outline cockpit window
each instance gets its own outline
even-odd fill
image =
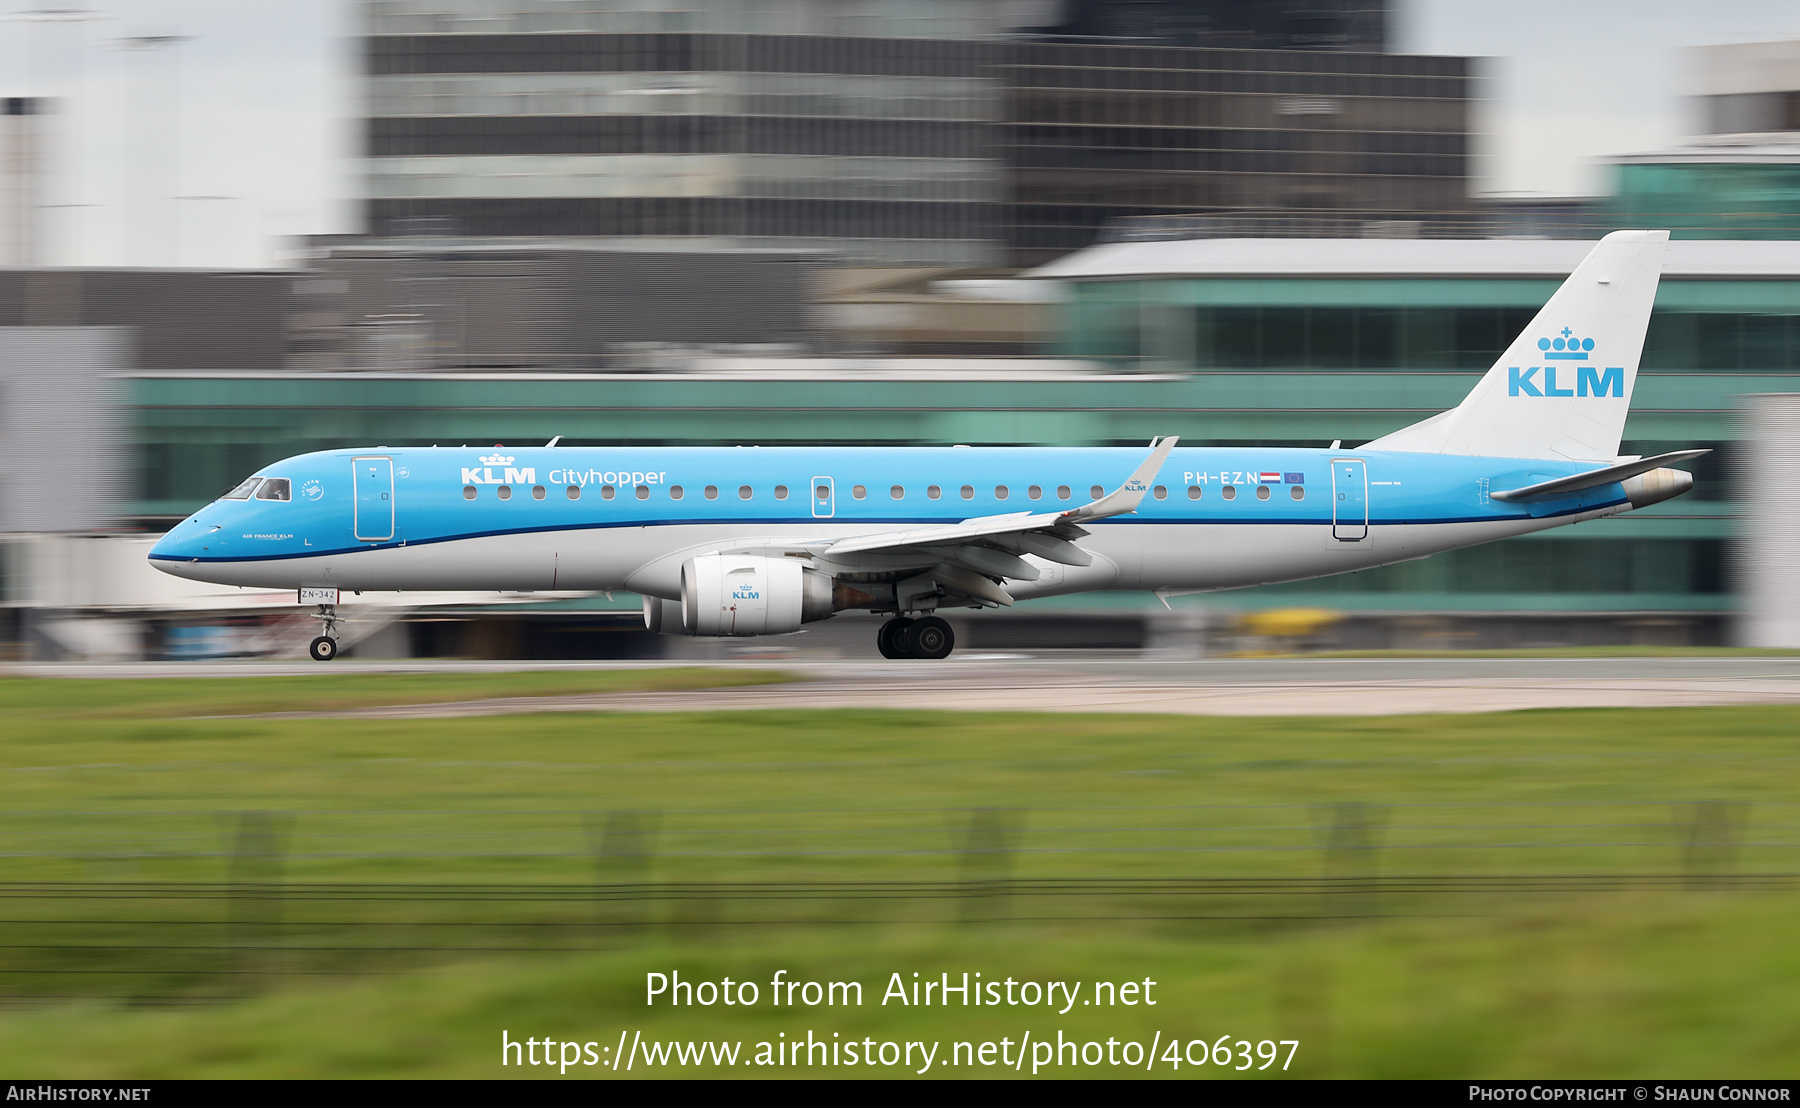
[[[240,500],[248,499],[262,479],[258,477],[252,477],[246,479],[237,486],[224,494],[222,499]]]
[[[291,497],[291,483],[289,479],[279,478],[271,478],[264,481],[262,485],[255,495],[258,500],[283,501],[289,501]]]

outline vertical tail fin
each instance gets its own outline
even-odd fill
[[[1663,230],[1614,231],[1603,238],[1458,407],[1365,444],[1364,449],[1504,457],[1611,461],[1617,454],[1670,232]]]

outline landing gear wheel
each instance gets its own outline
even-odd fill
[[[914,621],[904,634],[903,645],[913,657],[928,659],[941,659],[947,657],[954,649],[954,634],[947,622],[940,618],[933,616]]]
[[[338,655],[338,644],[336,640],[328,636],[321,635],[312,640],[309,650],[310,655],[314,661],[324,662],[334,660]]]
[[[889,659],[900,659],[912,657],[905,647],[905,636],[913,621],[904,617],[897,617],[887,621],[878,631],[877,642],[878,648],[882,656]]]

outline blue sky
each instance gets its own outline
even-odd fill
[[[55,212],[55,262],[114,266],[135,260],[218,266],[276,265],[288,236],[353,230],[353,51],[348,41],[356,16],[351,0],[85,0],[103,18],[83,23],[0,22],[0,96],[50,91],[73,107],[56,120],[62,143]],[[1485,0],[1397,0],[1396,50],[1483,56],[1491,97],[1476,119],[1483,133],[1482,191],[1563,196],[1605,190],[1599,157],[1668,144],[1689,131],[1681,97],[1687,82],[1682,46],[1800,37],[1800,4],[1792,0]],[[186,199],[168,202],[127,236],[128,197],[150,195],[137,178]],[[121,40],[148,35],[186,36],[178,45],[150,50],[121,49]],[[0,13],[69,6],[80,0],[0,0]]]

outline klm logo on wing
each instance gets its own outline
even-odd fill
[[[535,467],[511,468],[516,457],[500,454],[478,457],[481,468],[462,467],[462,484],[536,484]],[[493,470],[496,466],[503,467],[504,475],[500,478],[495,478]]]
[[[1509,367],[1509,397],[1624,397],[1624,373],[1622,367],[1608,367],[1603,370],[1591,365],[1562,366],[1548,364],[1543,366]],[[1539,338],[1538,345],[1545,362],[1587,362],[1595,347],[1593,338],[1576,338],[1571,329],[1565,327],[1557,338]],[[1571,367],[1574,371],[1573,387],[1569,386],[1567,373]],[[1558,385],[1559,369],[1563,375],[1563,385]]]

